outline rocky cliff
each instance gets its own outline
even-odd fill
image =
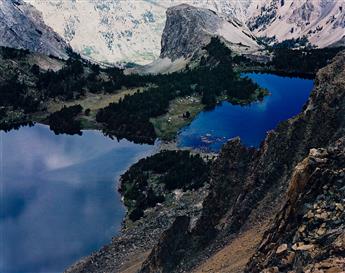
[[[32,6],[21,0],[11,1],[13,0],[2,0],[0,3],[0,34],[1,38],[0,42],[0,46],[10,47],[20,49],[26,49],[32,52],[36,52],[57,57],[64,59],[68,57],[65,49],[69,47],[62,37],[61,37],[45,24],[40,13]]]
[[[99,61],[113,62],[134,62],[140,64],[147,64],[158,58],[160,53],[160,42],[166,19],[166,12],[168,8],[185,2],[199,8],[211,9],[226,20],[235,21],[247,26],[258,36],[276,37],[277,41],[305,36],[318,46],[322,47],[336,44],[340,41],[344,46],[344,17],[345,9],[343,1],[305,0],[234,0],[230,1],[204,0],[126,1],[101,0],[67,1],[25,0],[42,12],[45,21],[71,45],[75,51],[79,52],[83,55]]]
[[[173,61],[179,58],[187,58],[192,56],[194,52],[201,48],[210,42],[211,37],[217,35],[222,36],[226,42],[227,40],[234,50],[240,51],[257,50],[259,47],[256,42],[255,38],[246,27],[234,19],[226,21],[213,11],[208,9],[198,8],[186,4],[182,4],[168,9],[166,13],[167,17],[165,26],[162,37],[160,58],[168,58]]]
[[[265,234],[257,252],[250,261],[245,271],[249,273],[262,272],[344,272],[345,268],[345,192],[345,136],[327,148],[311,149],[309,155],[296,166],[289,183],[285,202],[273,221],[272,225]]]
[[[224,15],[218,14],[213,10],[204,8],[196,7],[186,4],[182,4],[167,9],[165,26],[163,32],[161,42],[161,52],[159,58],[147,65],[126,70],[130,73],[148,74],[169,73],[184,69],[191,60],[198,59],[202,54],[202,48],[210,43],[212,37],[218,36],[233,51],[237,53],[252,55],[257,55],[260,48],[255,37],[246,26],[234,17],[229,16],[225,20]]]
[[[318,148],[322,149],[335,144],[345,133],[345,90],[344,86],[345,72],[345,52],[341,52],[332,63],[318,72],[314,89],[302,113],[295,117],[280,124],[275,131],[270,132],[258,151],[244,148],[237,138],[225,145],[219,157],[214,163],[212,176],[210,193],[204,202],[201,216],[193,228],[180,229],[179,234],[166,232],[143,265],[141,272],[181,272],[190,271],[226,246],[231,250],[233,241],[243,233],[251,229],[255,229],[265,224],[274,225],[281,218],[279,210],[285,195],[296,196],[300,194],[308,196],[308,191],[314,189],[309,184],[304,187],[294,187],[295,181],[299,176],[295,170],[296,165],[307,157],[311,149]],[[269,254],[273,246],[263,241],[258,257],[252,259],[247,271],[251,273],[254,267],[263,268],[276,262]],[[340,145],[334,156],[334,162],[326,166],[324,172],[337,172],[341,169],[343,157]],[[330,187],[339,179],[340,188],[344,186],[344,179],[340,173],[333,182],[332,176],[323,175],[312,179],[322,179]],[[285,228],[293,232],[295,227],[303,223],[294,220],[290,222],[284,221]],[[292,241],[290,235],[290,241],[281,238],[277,243],[286,244],[297,249],[301,245],[293,246],[300,240]],[[183,240],[179,240],[167,250],[167,241],[174,241],[174,237],[179,238],[183,235]],[[266,234],[275,234],[276,227],[272,230],[267,231],[265,236],[273,242],[275,237]],[[310,156],[318,157],[319,151],[312,150]],[[230,269],[223,269],[219,272],[235,272]],[[318,169],[313,164],[308,172]],[[315,228],[322,228],[311,225],[310,231],[314,232]],[[304,179],[308,179],[308,174],[300,174]],[[173,260],[168,253],[181,253],[173,256]],[[300,199],[301,206],[305,206],[304,199]],[[326,253],[323,258],[328,259],[328,252],[321,252]],[[344,200],[344,195],[340,192],[340,199]],[[272,216],[277,213],[276,220],[272,220]],[[291,219],[297,219],[299,215],[294,215]],[[278,264],[278,271],[266,271],[269,272],[280,272]],[[302,266],[307,266],[307,260]],[[249,261],[250,255],[244,263]],[[261,261],[267,261],[260,265]],[[313,196],[318,193],[314,191]],[[301,168],[299,164],[297,169]]]
[[[83,55],[99,61],[114,63],[117,62],[134,62],[142,65],[150,63],[159,57],[160,51],[162,33],[165,25],[167,8],[188,2],[188,4],[198,7],[211,9],[216,12],[230,17],[243,18],[248,3],[243,1],[195,0],[135,1],[95,0],[73,1],[67,1],[59,0],[55,1],[37,0],[26,0],[42,12],[44,19],[52,28],[69,42],[75,51],[79,52]]]

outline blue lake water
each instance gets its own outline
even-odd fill
[[[156,150],[156,146],[134,144],[125,140],[119,142],[109,139],[97,131],[84,131],[82,136],[55,135],[45,126],[39,124],[32,127],[23,127],[16,131],[12,131],[8,133],[0,132],[1,203],[0,210],[0,272],[4,273],[25,272],[61,272],[68,266],[83,256],[88,255],[110,241],[112,236],[119,230],[121,222],[124,216],[124,209],[116,189],[119,176],[131,165],[139,159],[153,153]]]
[[[262,102],[256,102],[246,106],[234,105],[227,102],[223,102],[216,106],[213,110],[201,112],[193,121],[190,125],[181,130],[177,138],[179,147],[189,147],[217,151],[231,138],[239,136],[245,145],[258,147],[268,131],[275,128],[279,122],[283,121],[299,113],[306,102],[309,96],[313,86],[313,81],[300,78],[295,78],[285,77],[268,74],[247,73],[241,76],[247,76],[256,82],[262,87],[267,89],[272,94],[266,97]]]
[[[84,131],[82,136],[56,135],[43,125],[36,125],[5,133],[0,131],[0,173],[1,191],[0,214],[0,272],[6,273],[29,272],[60,272],[80,258],[89,254],[108,242],[119,229],[124,215],[124,209],[116,189],[118,178],[134,162],[157,151],[157,146],[134,144],[125,140],[119,142],[109,139],[97,131]],[[221,103],[213,110],[200,113],[192,123],[181,131],[178,137],[178,145],[196,148],[218,150],[229,138],[240,136],[247,146],[258,146],[268,130],[275,128],[278,123],[291,117],[300,112],[309,95],[313,85],[311,80],[252,73],[247,75],[272,94],[262,101],[246,106],[236,106],[226,102]]]

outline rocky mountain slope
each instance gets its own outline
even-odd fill
[[[177,217],[184,217],[187,215],[193,218],[199,216],[201,208],[200,204],[207,194],[207,189],[203,188],[193,192],[186,192],[178,191],[174,198],[147,211],[146,217],[122,228],[121,235],[113,238],[111,243],[91,255],[80,260],[65,271],[65,273],[94,273],[113,272],[134,273],[138,271],[141,267],[142,262],[146,259],[152,249],[159,239],[163,231],[170,227]]]
[[[185,4],[183,4],[167,9],[167,18],[162,37],[161,50],[160,58],[168,58],[173,61],[179,58],[187,58],[192,56],[195,51],[206,45],[210,42],[211,37],[217,35],[223,37],[225,41],[229,42],[233,50],[242,51],[250,51],[257,50],[259,47],[255,40],[256,38],[243,26],[238,21],[232,20],[227,21],[220,17],[214,12],[208,9],[198,8]]]
[[[66,49],[68,46],[64,39],[54,32],[52,28],[48,27],[44,22],[40,13],[32,6],[21,0],[12,1],[10,0],[2,0],[0,3],[0,34],[1,38],[0,42],[0,46],[11,47],[22,49],[27,49],[27,50],[66,59],[67,58]]]
[[[340,40],[344,46],[345,28],[345,5],[343,1],[308,0],[298,1],[271,0],[269,1],[254,2],[251,7],[251,15],[247,23],[250,29],[258,36],[271,37],[275,37],[277,41],[302,37],[304,36],[309,40],[311,44],[321,47],[331,46],[337,44]]]
[[[66,39],[74,49],[84,55],[100,61],[111,62],[134,62],[140,64],[146,64],[151,62],[159,57],[161,45],[161,38],[165,23],[166,17],[166,10],[170,7],[187,2],[183,0],[175,0],[159,1],[155,0],[133,1],[101,0],[67,1],[25,0],[33,5],[43,13],[45,22]],[[229,16],[233,16],[244,17],[244,2],[239,0],[233,1],[203,0],[192,0],[187,3],[197,7],[210,8],[215,11],[221,13],[225,13]],[[94,32],[94,36],[89,34]]]
[[[269,133],[259,150],[245,148],[237,138],[225,145],[213,166],[210,192],[203,204],[201,216],[197,222],[190,226],[189,219],[183,218],[184,224],[172,226],[174,233],[168,230],[161,238],[143,265],[141,272],[187,272],[228,246],[228,251],[233,250],[235,240],[244,233],[262,226],[267,223],[272,227],[266,231],[258,253],[248,266],[247,272],[258,272],[263,268],[267,268],[268,272],[287,272],[289,268],[298,271],[301,266],[309,268],[324,260],[331,259],[334,253],[337,262],[344,261],[341,254],[331,251],[343,248],[344,244],[339,233],[345,231],[337,220],[343,218],[344,192],[340,190],[332,200],[333,187],[343,189],[345,181],[343,171],[344,147],[340,138],[345,135],[345,91],[344,87],[345,65],[345,51],[336,57],[332,63],[319,71],[315,83],[315,87],[306,106],[301,114],[279,125],[277,129]],[[276,251],[276,244],[287,244],[288,254],[292,251],[307,251],[311,249],[302,245],[315,244],[315,257],[308,252],[302,252],[288,258],[288,267],[284,267],[284,262],[270,255]],[[301,219],[301,213],[307,213],[306,208],[301,212],[298,207],[313,208],[310,223],[302,237],[294,237],[295,228],[308,223]],[[324,225],[317,219],[311,220],[324,212],[333,219],[330,226]],[[325,242],[320,241],[315,232],[321,236],[325,234],[334,240],[328,251],[323,247]],[[317,198],[322,190],[316,185],[322,181],[327,186],[323,197]],[[341,203],[340,210],[330,213],[330,209],[337,202]],[[208,272],[236,272],[229,264],[229,268]],[[310,177],[303,170],[305,164],[312,164],[307,169],[310,173]],[[286,204],[280,212],[282,198],[287,198]],[[250,253],[243,264],[250,260]],[[285,245],[278,250],[284,252]],[[332,272],[338,272],[335,265]],[[330,231],[335,228],[333,237]],[[307,163],[314,160],[317,164]],[[276,220],[271,218],[277,213]],[[314,207],[314,202],[321,203]],[[292,202],[298,202],[290,207]],[[306,187],[302,186],[309,181]]]
[[[232,51],[237,53],[248,54],[256,52],[261,48],[258,44],[256,38],[245,25],[241,24],[237,19],[233,18],[225,19],[215,12],[209,9],[199,8],[186,4],[182,4],[167,9],[166,16],[167,17],[161,40],[161,52],[159,58],[147,65],[128,70],[128,72],[143,73],[154,73],[152,74],[174,72],[183,69],[189,63],[193,57],[197,58],[200,54],[193,55],[198,52],[209,43],[212,37],[219,36],[227,45]]]
[[[257,252],[251,260],[247,267],[245,272],[285,272],[292,270],[303,272],[342,272],[345,268],[345,209],[344,205],[345,187],[345,136],[327,148],[311,149],[309,155],[296,166],[289,183],[285,202],[274,220],[272,225],[265,234]]]
[[[182,0],[175,0],[159,1],[155,0],[133,1],[100,0],[68,1],[24,0],[35,6],[43,15],[45,22],[64,38],[77,51],[84,55],[99,61],[112,62],[134,62],[140,64],[148,64],[159,57],[161,49],[161,39],[166,19],[166,12],[169,7],[175,6],[186,2]],[[210,9],[218,14],[223,18],[230,21],[248,26],[259,37],[275,37],[278,41],[306,36],[311,42],[321,47],[337,44],[344,44],[344,19],[345,9],[343,1],[307,0],[300,1],[294,0],[265,0],[261,1],[245,0],[228,1],[210,0],[190,0],[188,4],[196,7]],[[233,30],[230,26],[229,33]]]

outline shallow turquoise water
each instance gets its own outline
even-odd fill
[[[234,137],[239,136],[245,145],[258,147],[266,135],[267,131],[274,129],[279,123],[299,113],[306,102],[309,96],[313,86],[313,81],[299,78],[292,78],[266,74],[248,73],[241,76],[247,76],[255,81],[262,87],[268,89],[271,95],[266,97],[262,102],[256,102],[246,106],[233,105],[227,102],[223,102],[216,106],[213,110],[201,112],[190,125],[181,130],[177,139],[179,147],[190,147],[208,150],[218,151],[225,142]]]

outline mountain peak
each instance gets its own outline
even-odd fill
[[[166,22],[161,41],[161,51],[160,58],[168,58],[173,61],[179,58],[188,58],[192,56],[194,52],[200,49],[210,42],[211,37],[216,36],[222,37],[230,46],[234,50],[245,51],[259,48],[253,36],[250,31],[240,24],[236,24],[234,20],[226,20],[216,13],[216,12],[206,8],[199,8],[186,4],[182,4],[167,9],[166,13],[167,17]]]
[[[187,3],[182,3],[180,4],[179,4],[175,6],[170,7],[166,10],[168,11],[171,10],[169,11],[174,10],[183,9],[188,8],[195,9],[197,8]]]
[[[190,57],[194,52],[202,46],[207,44],[210,40],[210,36],[217,31],[221,24],[221,18],[209,10],[195,7],[186,4],[182,4],[177,6],[169,8],[166,13],[167,17],[165,26],[162,37],[161,46],[161,53],[160,57],[163,58],[167,57],[174,61],[175,60],[181,57],[186,58]]]

